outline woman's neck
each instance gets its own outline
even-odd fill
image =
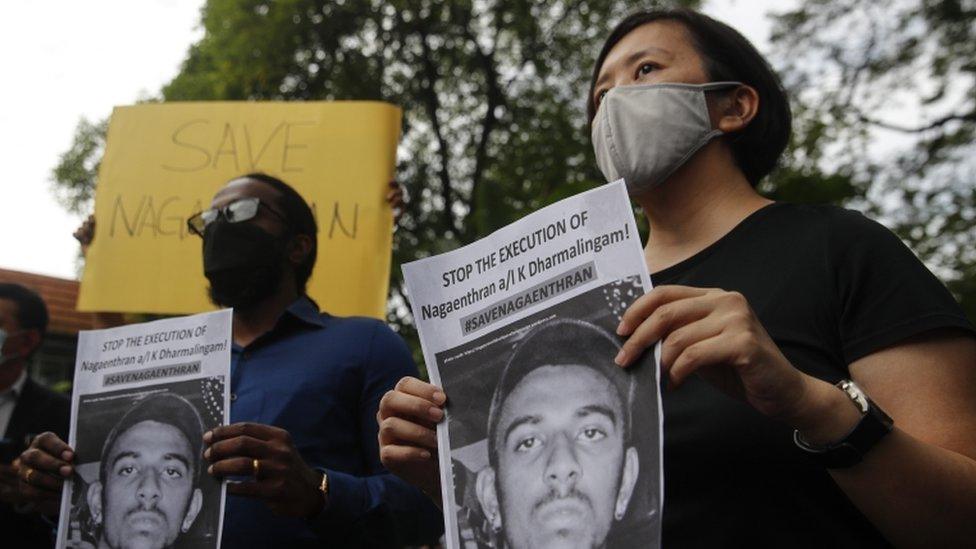
[[[727,149],[719,142],[711,142],[662,184],[636,200],[641,206],[649,222],[650,232],[645,249],[645,255],[649,270],[653,273],[671,266],[691,257],[720,239],[751,214],[772,202],[758,194],[735,164]]]

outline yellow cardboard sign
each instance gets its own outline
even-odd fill
[[[393,175],[401,115],[399,107],[375,102],[258,103],[254,102],[193,102],[150,104],[115,108],[111,119],[96,191],[96,236],[87,254],[78,303],[79,310],[183,314],[211,309],[202,264],[202,240],[187,231],[186,218],[209,206],[214,193],[234,176],[260,171],[280,178],[295,188],[312,207],[319,225],[317,262],[307,289],[323,310],[338,315],[384,316],[391,259],[392,214],[384,198]]]

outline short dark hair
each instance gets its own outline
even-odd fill
[[[48,310],[42,298],[35,292],[21,285],[14,283],[0,283],[0,299],[6,299],[14,302],[18,308],[17,318],[20,328],[26,330],[36,330],[43,336],[46,332],[49,320]]]
[[[235,179],[252,179],[266,184],[277,190],[281,195],[277,205],[285,216],[293,225],[293,234],[301,234],[309,236],[312,240],[312,250],[301,264],[296,267],[295,272],[296,283],[303,294],[314,267],[317,255],[317,237],[318,229],[314,214],[306,201],[295,189],[280,179],[261,172],[247,174]]]
[[[597,111],[593,96],[596,81],[608,53],[622,38],[637,28],[654,21],[673,21],[681,24],[691,36],[693,46],[703,60],[706,73],[710,81],[739,81],[756,89],[760,99],[759,110],[748,126],[738,132],[729,142],[735,161],[748,180],[754,187],[775,168],[789,141],[792,129],[792,116],[788,98],[780,80],[767,61],[743,35],[731,27],[704,14],[685,8],[637,11],[622,20],[609,35],[597,58],[587,98],[588,121],[591,125]]]
[[[563,318],[548,321],[534,328],[520,341],[506,365],[494,390],[489,410],[487,437],[490,464],[497,468],[498,464],[497,431],[503,405],[510,394],[522,380],[535,370],[545,366],[581,365],[589,367],[604,376],[617,390],[623,407],[621,420],[625,443],[630,440],[631,424],[631,409],[635,388],[633,376],[613,363],[613,359],[621,348],[618,339],[605,330],[589,322]]]
[[[192,471],[192,479],[195,485],[200,474],[202,454],[203,425],[198,410],[188,401],[175,393],[157,393],[145,397],[137,401],[122,417],[109,433],[102,447],[100,466],[100,481],[104,484],[107,477],[109,455],[118,438],[132,427],[144,421],[154,421],[175,427],[185,436],[191,449]]]

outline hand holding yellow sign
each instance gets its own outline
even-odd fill
[[[227,180],[253,171],[278,176],[298,190],[313,209],[319,226],[317,263],[307,293],[325,310],[338,315],[384,316],[390,266],[392,215],[384,197],[393,174],[401,111],[390,104],[363,102],[259,103],[249,102],[215,102],[211,103],[165,103],[116,108],[112,116],[97,186],[95,214],[99,232],[88,252],[78,305],[79,310],[185,314],[209,309],[199,239],[187,231],[186,218],[209,206],[212,196]]]

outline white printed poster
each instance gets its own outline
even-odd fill
[[[74,380],[69,444],[75,449],[75,476],[64,485],[57,542],[57,548],[132,547],[219,548],[224,502],[224,486],[207,473],[202,454],[203,433],[228,421],[232,311],[228,310],[80,333]]]
[[[662,457],[662,421],[657,360],[653,351],[625,370],[613,363],[622,341],[614,332],[626,307],[652,287],[631,207],[622,181],[559,201],[459,250],[403,265],[403,270],[431,381],[443,387],[447,395],[446,416],[437,433],[448,548],[659,547],[663,492]]]

